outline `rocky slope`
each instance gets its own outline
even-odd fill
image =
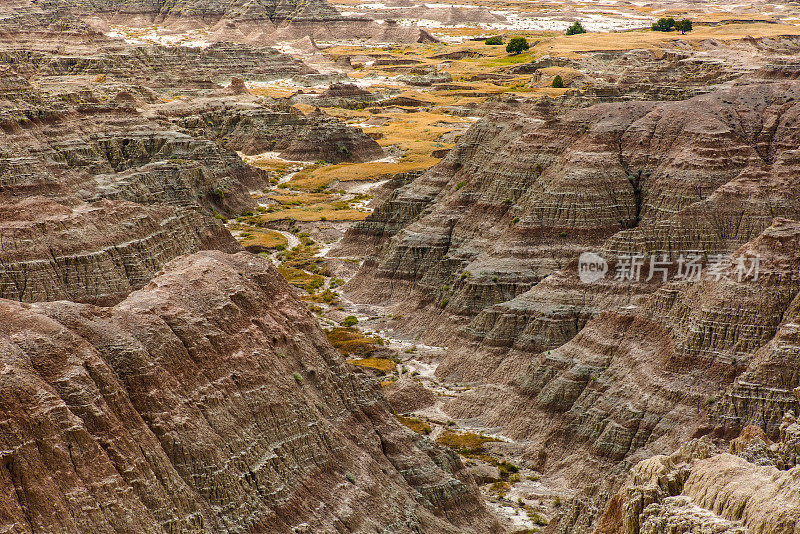
[[[657,455],[634,466],[623,486],[610,502],[599,523],[595,534],[685,532],[694,531],[724,533],[768,532],[794,534],[797,530],[797,517],[800,512],[800,503],[794,490],[798,471],[793,461],[786,466],[787,451],[794,450],[798,437],[798,426],[790,415],[778,442],[774,443],[756,427],[747,427],[725,452],[718,450],[707,438],[690,441],[670,455]]]
[[[147,0],[49,0],[45,1],[25,0],[11,0],[0,8],[0,33],[30,33],[41,35],[56,31],[67,31],[74,35],[115,33],[121,29],[156,29],[166,35],[185,35],[200,36],[203,43],[243,43],[261,45],[265,43],[287,42],[308,36],[326,41],[359,40],[379,42],[431,42],[436,40],[419,27],[400,25],[392,22],[378,23],[366,17],[345,17],[325,0],[297,0],[263,1],[181,0],[173,2],[154,2]]]
[[[125,45],[100,38],[72,40],[67,31],[38,39],[30,46],[10,35],[0,40],[0,126],[4,142],[0,146],[0,254],[0,297],[23,301],[64,300],[110,304],[143,285],[172,258],[203,249],[236,250],[240,248],[212,213],[232,216],[256,208],[250,192],[261,190],[268,184],[269,174],[244,164],[235,151],[253,153],[274,150],[291,159],[343,161],[365,161],[382,157],[380,146],[362,132],[321,114],[305,115],[277,100],[252,96],[234,74],[250,68],[252,77],[301,76],[314,73],[304,65],[271,49],[222,45],[201,49]],[[69,44],[71,55],[58,47]],[[176,75],[183,85],[175,86]]]
[[[0,205],[0,295],[8,299],[31,302],[35,301],[66,300],[100,303],[114,302],[124,297],[133,290],[143,286],[172,258],[202,249],[217,249],[231,252],[240,250],[240,246],[221,225],[196,210],[163,205],[147,206],[125,201],[102,200],[97,202],[66,205],[41,197],[31,197],[19,202]]]
[[[760,74],[726,89],[674,102],[641,101],[603,104],[570,110],[548,103],[528,104],[504,103],[470,129],[442,162],[414,182],[395,191],[370,217],[350,230],[342,249],[357,253],[377,243],[379,250],[346,287],[352,300],[384,305],[402,315],[392,326],[425,341],[449,345],[436,370],[437,377],[472,387],[443,408],[448,416],[475,427],[494,429],[524,445],[527,455],[547,458],[539,463],[547,476],[562,486],[582,489],[550,529],[565,532],[591,531],[620,487],[627,469],[656,454],[669,454],[692,437],[708,436],[721,443],[753,424],[776,440],[785,415],[800,406],[791,391],[800,385],[796,359],[798,275],[800,268],[800,213],[796,183],[800,137],[797,119],[800,86],[794,81],[766,82]],[[651,519],[641,532],[689,532],[716,524],[715,516],[762,532],[772,521],[742,523],[741,510],[721,513],[707,486],[724,495],[753,476],[772,480],[778,489],[763,491],[777,496],[792,476],[750,473],[748,466],[725,468],[730,480],[710,479],[721,466],[710,462],[687,494],[694,504],[667,502],[682,508],[679,519]],[[587,285],[578,279],[578,255],[594,249],[608,261],[608,277]],[[678,281],[675,261],[696,253],[707,275],[695,281]],[[625,255],[643,255],[642,277],[638,282],[614,279]],[[648,276],[653,256],[673,263],[665,278]],[[759,259],[759,276],[742,279],[740,258]],[[756,515],[774,517],[776,506],[759,497]]]
[[[487,532],[494,528],[469,479],[460,478],[461,464],[456,456],[399,426],[373,381],[353,374],[274,267],[249,253],[204,252],[174,260],[142,290],[133,293],[114,307],[102,308],[66,302],[26,304],[0,299],[0,339],[3,369],[1,411],[3,530],[10,532],[232,532],[365,531],[388,529],[394,532]]]
[[[583,250],[603,248],[611,253],[677,254],[702,250],[711,255],[729,252],[766,228],[774,216],[793,216],[798,213],[796,190],[792,185],[798,135],[794,119],[798,86],[795,82],[749,84],[675,103],[638,102],[603,104],[561,113],[550,104],[505,104],[474,126],[439,165],[395,194],[365,221],[354,226],[342,245],[354,250],[381,242],[386,244],[349,287],[357,301],[400,303],[405,311],[424,306],[424,317],[434,313],[446,325],[467,320],[485,310],[495,316],[525,305],[525,300],[511,301],[527,291],[553,293],[534,286],[547,275],[565,266]],[[487,317],[481,317],[470,327],[475,334],[493,329]],[[546,304],[553,311],[565,311],[573,297]],[[586,313],[596,297],[581,290],[585,309],[575,319]],[[527,326],[525,319],[514,324],[515,333]],[[545,310],[531,310],[533,320]],[[436,339],[436,332],[426,329],[430,339]],[[499,309],[491,305],[512,300]],[[548,296],[532,297],[539,303]]]

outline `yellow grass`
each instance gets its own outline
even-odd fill
[[[363,358],[361,359],[347,359],[348,363],[358,366],[375,369],[384,372],[390,372],[396,370],[396,364],[391,360],[379,358]]]
[[[445,431],[436,441],[441,444],[447,446],[462,454],[468,455],[471,454],[481,454],[484,450],[484,444],[488,442],[495,442],[499,441],[498,439],[478,434],[466,432],[467,433],[459,433],[451,431]]]
[[[462,118],[449,116],[439,113],[421,111],[409,114],[399,113],[382,113],[377,115],[391,120],[384,126],[369,129],[370,133],[375,132],[383,135],[377,142],[385,148],[396,147],[404,152],[397,162],[374,162],[317,166],[310,167],[295,174],[287,184],[290,188],[312,191],[336,182],[357,181],[363,180],[372,181],[380,180],[398,173],[425,170],[436,164],[440,160],[431,156],[433,150],[450,148],[454,145],[438,142],[439,137],[450,131],[451,127],[434,125],[439,122],[469,122]],[[329,111],[333,115],[342,118],[363,117],[363,115],[337,109]],[[403,94],[415,98],[426,98],[415,91],[408,91]]]
[[[307,289],[311,289],[316,285],[324,282],[324,277],[320,275],[314,275],[300,269],[289,267],[280,266],[279,271],[291,285]]]
[[[417,418],[413,417],[407,417],[400,415],[396,415],[396,416],[400,423],[415,432],[419,434],[427,435],[431,433],[431,428],[429,424]]]
[[[295,207],[270,213],[263,213],[254,217],[260,222],[265,223],[282,220],[293,220],[306,222],[326,220],[333,221],[355,221],[364,219],[370,213],[353,209],[337,209],[334,205],[326,203]]]
[[[281,174],[287,171],[290,164],[285,161],[267,158],[252,158],[244,160],[250,164],[264,170]]]
[[[286,205],[296,205],[319,204],[335,198],[334,195],[323,193],[304,193],[282,192],[270,193],[267,197],[281,204]]]
[[[690,42],[711,39],[723,41],[741,39],[747,37],[761,37],[787,35],[800,35],[800,26],[781,24],[753,23],[751,24],[725,24],[718,26],[708,26],[696,25],[692,32],[682,35],[678,32],[635,31],[611,33],[589,33],[572,36],[560,36],[544,41],[533,47],[532,53],[538,56],[548,54],[572,57],[583,52],[609,50],[627,50],[641,48],[659,48],[679,39]]]
[[[259,246],[267,248],[274,248],[280,245],[286,246],[288,245],[288,241],[286,237],[280,233],[272,230],[261,230],[251,229],[252,235],[240,237],[240,242],[244,247],[253,246]]]
[[[336,327],[326,332],[328,338],[332,345],[343,354],[348,355],[354,354],[363,356],[367,355],[381,345],[382,341],[377,337],[368,337],[363,335],[358,329],[350,327]]]
[[[283,98],[291,96],[299,91],[297,88],[279,86],[277,85],[269,85],[271,86],[252,87],[248,89],[252,95],[263,96],[277,98]]]

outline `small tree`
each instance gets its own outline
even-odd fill
[[[552,87],[555,88],[564,88],[564,83],[562,78],[560,75],[556,75],[553,80],[552,83]]]
[[[501,45],[503,44],[503,40],[502,36],[492,36],[484,41],[486,45]]]
[[[693,29],[692,25],[692,21],[688,19],[684,19],[675,23],[675,29],[683,34],[685,34]]]
[[[583,27],[580,22],[577,21],[569,27],[566,31],[566,36],[581,34],[586,33],[586,31]]]
[[[675,25],[675,19],[670,17],[668,18],[661,18],[656,22],[652,24],[652,30],[655,31],[667,32],[671,31]]]
[[[528,41],[523,37],[512,37],[506,47],[506,51],[511,54],[514,55],[518,54],[530,48]]]

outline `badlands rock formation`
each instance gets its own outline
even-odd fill
[[[67,27],[80,31],[107,32],[119,27],[132,28],[154,28],[173,36],[188,35],[199,37],[205,42],[232,42],[258,44],[289,41],[307,36],[328,40],[344,38],[370,40],[378,42],[431,42],[436,40],[419,27],[377,22],[365,17],[345,17],[325,0],[284,0],[267,2],[244,0],[181,0],[170,2],[154,2],[150,0],[52,0],[45,2],[26,0],[10,0],[7,6],[0,6],[0,13],[10,12],[10,21],[20,25],[36,26],[41,29],[56,29],[60,31]]]
[[[414,182],[395,191],[371,216],[351,229],[342,247],[351,251],[379,247],[346,288],[356,301],[385,304],[405,315],[395,325],[428,341],[450,345],[435,373],[443,380],[471,383],[472,388],[444,407],[450,417],[493,429],[546,454],[545,472],[581,490],[549,528],[561,532],[591,532],[623,482],[620,474],[653,454],[669,454],[692,437],[734,438],[747,425],[755,425],[777,441],[786,414],[800,407],[792,390],[800,385],[796,354],[798,276],[800,261],[800,205],[797,193],[800,87],[787,68],[774,67],[779,81],[766,82],[762,73],[738,79],[732,87],[674,102],[637,100],[570,109],[546,101],[534,104],[502,103],[468,131],[442,162]],[[775,462],[770,470],[744,465],[723,455],[698,464],[680,499],[666,500],[627,532],[795,532],[797,513],[780,511],[775,501],[796,482],[796,475],[781,470],[795,464]],[[676,269],[647,280],[651,254],[671,262],[698,253],[707,276],[696,281],[675,281]],[[586,250],[596,250],[609,261],[609,276],[595,284],[583,284],[578,278],[577,257]],[[625,254],[646,257],[640,282],[614,279]],[[760,259],[759,276],[741,281],[740,258]],[[764,495],[743,511],[747,487],[759,494],[762,479]]]
[[[239,246],[211,213],[233,215],[256,208],[249,192],[262,189],[269,183],[267,173],[244,164],[235,151],[250,154],[275,150],[286,158],[303,160],[364,161],[382,157],[380,146],[362,132],[321,114],[304,115],[280,101],[249,95],[241,79],[229,88],[221,87],[243,70],[258,78],[313,75],[311,68],[271,49],[220,44],[203,49],[132,46],[98,36],[91,39],[65,31],[48,37],[36,36],[34,28],[17,27],[0,42],[0,122],[3,132],[0,158],[2,215],[0,219],[0,297],[24,301],[68,299],[81,302],[112,303],[143,285],[172,258],[202,249],[239,250]],[[69,42],[72,54],[59,49]]]
[[[792,423],[790,432],[783,432],[780,443],[774,444],[756,427],[747,427],[739,438],[733,441],[729,452],[718,451],[707,438],[692,440],[671,455],[657,455],[641,462],[633,467],[620,491],[612,498],[595,531],[599,534],[624,533],[701,532],[728,533],[766,532],[793,534],[797,532],[797,517],[800,512],[800,502],[796,488],[799,468],[784,469],[783,459],[774,460],[786,450],[787,442],[796,439],[797,425]]]
[[[364,222],[354,225],[343,246],[384,245],[350,286],[357,299],[401,303],[404,310],[425,306],[424,318],[434,313],[446,324],[479,315],[467,330],[480,337],[494,326],[478,314],[483,311],[498,316],[493,305],[503,301],[512,311],[525,303],[510,299],[525,299],[525,291],[546,292],[535,284],[591,247],[613,253],[670,254],[700,250],[710,255],[730,252],[765,229],[775,216],[793,216],[799,212],[793,179],[799,134],[794,119],[800,87],[796,82],[770,83],[752,83],[679,102],[632,102],[603,104],[564,112],[550,104],[505,104],[475,125],[439,165],[409,185],[398,190]],[[580,313],[591,313],[592,298],[608,298],[606,286],[595,295],[581,291],[585,311],[569,315],[580,323]],[[554,302],[529,313],[563,315],[569,302]],[[507,343],[528,323],[517,320],[512,328]],[[550,293],[550,298],[567,298],[567,290]],[[557,277],[544,282],[549,286],[561,283]]]
[[[63,301],[31,304],[0,300],[0,340],[3,370],[0,411],[3,415],[0,525],[6,532],[288,532],[371,531],[389,529],[394,532],[490,532],[493,524],[469,479],[461,478],[462,464],[453,453],[422,439],[398,424],[374,382],[352,373],[271,263],[245,252],[231,255],[216,251],[186,256],[170,262],[159,276],[115,306],[103,308]]]
[[[500,529],[457,455],[401,426],[374,380],[352,368],[330,344],[314,318],[269,260],[244,252],[220,221],[257,207],[251,192],[265,189],[271,174],[245,164],[237,153],[275,151],[288,158],[357,162],[383,157],[380,147],[362,132],[320,113],[305,115],[281,101],[251,95],[241,73],[259,81],[292,77],[300,84],[325,79],[299,61],[262,46],[220,44],[201,48],[132,45],[94,33],[80,16],[104,7],[99,4],[14,2],[4,5],[0,25],[0,350],[3,371],[0,380],[0,530],[15,533],[86,532],[494,532]],[[199,3],[173,4],[165,18],[215,4]],[[153,4],[126,2],[130,17]],[[122,4],[107,1],[110,11]]]

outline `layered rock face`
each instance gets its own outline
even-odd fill
[[[722,41],[711,39],[701,40],[695,44],[679,39],[655,49],[587,51],[572,59],[545,56],[532,63],[517,65],[512,72],[533,72],[532,85],[544,85],[552,82],[552,74],[547,75],[547,67],[560,67],[567,70],[569,85],[580,98],[592,102],[626,99],[656,100],[660,101],[683,100],[727,86],[743,77],[750,77],[755,69],[768,69],[772,66],[785,62],[789,65],[794,63],[791,58],[800,51],[800,38],[788,35],[775,37]],[[775,76],[772,80],[786,78],[785,73]]]
[[[380,24],[365,17],[345,17],[325,0],[284,0],[267,2],[243,0],[182,0],[171,2],[154,2],[147,0],[49,0],[45,1],[25,0],[11,0],[0,8],[0,14],[5,15],[0,23],[0,32],[30,32],[33,26],[39,34],[54,31],[69,31],[78,35],[107,33],[118,27],[138,28],[155,27],[173,33],[200,31],[206,41],[215,42],[259,44],[289,41],[308,36],[322,40],[360,39],[383,43],[390,42],[434,42],[434,37],[418,27],[401,25],[393,21]]]
[[[209,209],[234,213],[254,204],[247,191],[267,182],[262,172],[246,167],[233,152],[222,150],[211,141],[198,139],[142,117],[135,110],[116,101],[104,102],[88,91],[50,97],[50,106],[40,93],[31,90],[4,94],[2,119],[4,142],[0,152],[2,216],[0,220],[2,266],[0,270],[0,297],[28,301],[63,299],[103,303],[116,301],[148,281],[169,259],[208,247],[231,251],[239,248],[220,222],[209,217]],[[75,104],[69,100],[74,97],[84,102]]]
[[[187,110],[176,110],[169,112],[179,116],[175,122],[194,136],[219,140],[223,146],[251,155],[275,150],[285,159],[297,161],[362,162],[379,159],[384,155],[380,145],[361,131],[348,126],[338,120],[320,113],[301,117],[293,107],[276,103],[270,108],[265,108],[262,101],[258,99],[251,103],[243,103],[241,97],[233,107],[229,101],[216,99],[198,111],[196,105]]]
[[[729,452],[721,452],[707,439],[692,440],[670,455],[657,455],[634,466],[621,490],[614,496],[595,530],[596,534],[626,533],[707,532],[731,534],[753,532],[796,533],[800,504],[796,490],[796,480],[800,473],[797,468],[782,470],[776,468],[775,452],[786,448],[786,436],[774,444],[754,427],[747,427],[740,437],[733,441]],[[757,457],[752,456],[755,451],[761,454]]]
[[[246,253],[229,255],[215,250],[174,260],[146,286],[110,309],[66,302],[26,304],[0,299],[0,340],[3,365],[2,396],[2,525],[9,532],[209,532],[299,532],[392,530],[398,532],[488,532],[494,527],[469,480],[459,478],[461,464],[457,457],[398,425],[374,382],[353,374],[316,325],[315,320],[268,261]]]
[[[798,276],[800,264],[800,207],[796,184],[800,138],[797,119],[800,86],[794,81],[766,82],[763,71],[726,89],[674,102],[614,102],[565,111],[557,105],[504,103],[472,127],[439,165],[395,193],[367,219],[351,230],[343,246],[353,252],[376,243],[381,247],[347,286],[354,300],[384,304],[406,316],[395,325],[428,341],[449,344],[435,373],[442,379],[470,383],[471,389],[444,407],[448,416],[498,430],[534,451],[546,451],[545,473],[583,492],[568,505],[551,529],[563,532],[591,532],[622,483],[627,469],[656,454],[669,454],[693,437],[709,435],[718,441],[732,438],[748,425],[755,425],[775,440],[786,426],[786,414],[800,407],[792,390],[800,385],[796,357]],[[797,513],[782,514],[768,498],[758,497],[751,512],[765,521],[743,518],[738,497],[721,513],[716,504],[737,487],[744,495],[748,477],[764,481],[764,495],[779,496],[794,478],[782,471],[795,463],[775,461],[769,473],[724,459],[701,465],[683,500],[666,501],[632,532],[716,532],[714,525],[765,532]],[[595,250],[608,261],[608,276],[589,285],[578,278],[578,256]],[[696,281],[676,280],[675,261],[694,253],[707,274]],[[642,255],[642,278],[631,282],[615,277],[625,256]],[[666,274],[648,278],[651,256],[673,264]],[[759,262],[758,277],[742,272],[741,258]]]
[[[53,5],[84,15],[103,15],[121,18],[128,16],[143,15],[161,20],[180,17],[217,20],[222,18],[243,21],[264,21],[274,23],[286,21],[321,21],[342,19],[340,14],[324,0],[285,0],[270,2],[252,2],[245,0],[224,1],[220,0],[182,0],[167,3],[144,0],[125,1],[119,0],[88,1],[82,0],[56,0]]]
[[[20,202],[0,206],[0,234],[3,238],[0,253],[0,294],[4,298],[21,301],[68,300],[101,303],[119,300],[136,288],[142,287],[172,258],[201,249],[217,249],[233,252],[241,248],[223,227],[196,210],[163,205],[147,207],[131,202],[106,200],[69,206],[41,197],[31,197]]]
[[[256,77],[305,76],[311,69],[271,49],[223,45],[194,50],[153,46],[136,47],[95,37],[75,37],[64,31],[23,44],[14,33],[0,40],[0,124],[4,143],[0,144],[0,255],[0,298],[30,301],[66,299],[101,304],[113,303],[144,284],[172,258],[203,249],[218,249],[229,252],[241,249],[211,212],[232,216],[256,207],[250,193],[267,186],[268,173],[244,164],[235,151],[250,153],[274,150],[291,159],[343,161],[365,161],[383,156],[379,145],[361,131],[318,113],[306,116],[286,104],[250,95],[242,83],[223,88],[243,68]],[[62,35],[72,54],[60,50]],[[192,96],[174,99],[175,93],[184,90]],[[176,75],[183,85],[175,86]]]
[[[444,304],[443,323],[471,317],[484,310],[493,315],[511,316],[526,303],[522,294],[528,290],[541,294],[527,300],[541,303],[545,310],[568,311],[574,300],[534,286],[544,277],[565,266],[587,248],[604,249],[610,253],[677,254],[700,250],[708,254],[728,253],[766,228],[774,216],[794,216],[799,210],[791,176],[797,165],[796,82],[748,84],[679,102],[638,102],[603,104],[558,114],[558,109],[545,103],[534,106],[507,104],[475,125],[438,166],[397,192],[367,220],[355,226],[343,245],[350,248],[385,241],[383,249],[350,286],[356,299],[398,303],[410,293],[417,302],[407,308]],[[579,323],[598,297],[590,294],[581,297],[584,309],[568,315]],[[474,336],[492,331],[492,319],[481,317],[470,327]],[[524,318],[511,327],[515,334],[528,325]],[[520,296],[521,300],[490,308],[494,304]],[[558,301],[544,303],[550,294]]]

